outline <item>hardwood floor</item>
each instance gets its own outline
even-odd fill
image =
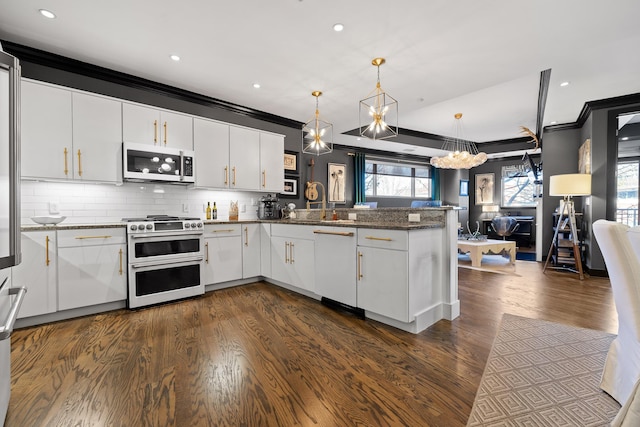
[[[318,302],[270,284],[258,283],[209,293],[199,298],[135,311],[123,310],[15,331],[12,336],[12,396],[5,426],[370,426],[465,426],[497,328],[503,312],[616,333],[617,319],[608,279],[593,277],[581,282],[576,274],[552,271],[543,276],[540,263],[517,261],[515,277],[459,268],[461,316],[452,322],[442,321],[416,336],[370,320],[364,320],[325,307]]]

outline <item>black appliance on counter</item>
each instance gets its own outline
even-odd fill
[[[257,213],[258,219],[265,220],[276,219],[280,219],[282,215],[282,206],[278,203],[279,199],[274,195],[267,194],[267,195],[260,198]]]

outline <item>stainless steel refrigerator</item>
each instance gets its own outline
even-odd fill
[[[10,335],[26,290],[11,283],[11,267],[18,265],[21,259],[20,244],[20,100],[20,67],[17,59],[3,51],[0,44],[0,323],[0,383],[0,423],[4,424],[10,397],[11,366],[10,361]]]

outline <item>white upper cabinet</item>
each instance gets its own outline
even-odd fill
[[[122,142],[128,142],[157,145],[187,150],[193,150],[193,121],[192,116],[135,104],[123,103],[122,118]]]
[[[230,188],[242,190],[257,190],[261,188],[260,157],[260,133],[255,130],[231,126],[230,129],[230,167],[231,171],[230,178]]]
[[[81,180],[117,183],[122,181],[122,159],[120,154],[122,126],[121,115],[121,102],[101,97],[74,92],[72,97],[73,103],[73,139],[74,179]]]
[[[221,188],[229,188],[230,179],[229,158],[229,125],[209,120],[194,118],[194,149],[197,154],[195,157],[195,169],[196,173],[195,184],[198,187]]]
[[[72,96],[70,91],[46,85],[23,80],[21,86],[21,102],[22,106],[21,125],[21,176],[27,178],[73,179],[72,130]]]
[[[284,173],[284,136],[266,133],[260,133],[260,156],[261,178],[261,186],[260,190],[279,193],[283,191]]]

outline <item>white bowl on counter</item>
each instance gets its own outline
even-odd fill
[[[38,224],[45,225],[55,225],[60,223],[66,219],[66,216],[33,216],[35,217],[31,217],[31,220]]]

